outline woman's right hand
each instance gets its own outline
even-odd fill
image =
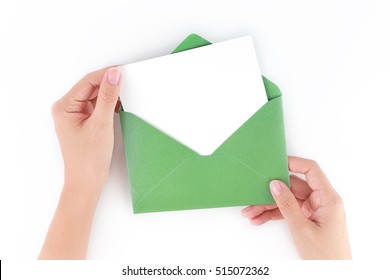
[[[285,219],[287,223],[299,255],[304,259],[352,259],[347,229],[343,202],[341,198],[332,186],[323,172],[315,161],[296,157],[289,157],[289,170],[294,173],[305,174],[306,181],[294,175],[290,176],[291,186],[291,190],[281,181],[275,180],[270,183],[270,189],[276,203],[275,205],[257,205],[249,206],[242,210],[242,215],[250,220],[251,224],[258,225],[263,224],[270,220]]]

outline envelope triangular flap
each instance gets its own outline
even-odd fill
[[[121,122],[127,165],[131,187],[134,213],[165,211],[256,204],[268,204],[274,202],[269,190],[268,185],[271,180],[277,178],[288,183],[287,158],[286,154],[281,93],[277,86],[263,76],[265,87],[269,101],[224,142],[211,156],[203,157],[165,134],[131,113],[120,111]],[[211,43],[193,33],[185,39],[175,50],[175,52],[203,46]]]

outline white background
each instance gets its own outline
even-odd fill
[[[11,1],[1,9],[1,61],[1,125],[0,208],[1,212],[0,259],[16,258],[35,259],[38,255],[61,191],[63,179],[62,160],[50,113],[51,104],[65,93],[86,73],[108,65],[129,63],[170,53],[189,33],[197,33],[214,43],[248,34],[253,36],[263,74],[279,85],[283,93],[288,154],[311,158],[318,161],[344,200],[354,258],[364,260],[385,258],[389,251],[389,215],[390,100],[390,45],[389,41],[390,9],[386,1],[177,1]],[[261,259],[294,259],[298,257],[284,221],[272,222],[260,227],[252,227],[240,214],[241,207],[133,215],[119,121],[115,118],[115,147],[109,180],[103,192],[94,221],[88,257],[92,259],[125,259],[145,265],[153,265],[164,260],[172,263],[187,262],[243,264]]]

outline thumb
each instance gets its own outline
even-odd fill
[[[303,214],[301,209],[295,197],[286,184],[279,180],[275,180],[270,183],[270,189],[276,203],[282,215],[286,221],[292,233],[296,232],[298,230],[302,230],[302,227],[309,223],[307,219]]]
[[[96,106],[94,111],[94,115],[104,119],[109,118],[113,118],[113,116],[118,99],[119,95],[121,80],[121,71],[119,67],[114,67],[108,69],[105,73],[99,88],[99,93],[98,91]]]

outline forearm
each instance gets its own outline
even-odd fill
[[[85,186],[69,185],[64,186],[58,205],[46,237],[43,247],[38,259],[85,259],[87,251],[90,232],[94,214],[100,193],[100,187],[90,188],[85,188]]]

